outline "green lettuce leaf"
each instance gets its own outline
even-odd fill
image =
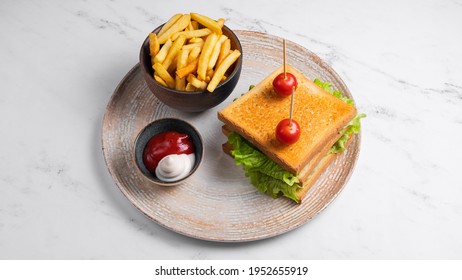
[[[236,165],[242,165],[245,172],[246,176],[250,177],[250,181],[258,190],[267,194],[274,198],[282,195],[292,199],[299,204],[299,200],[296,194],[297,190],[301,188],[297,177],[285,170],[258,150],[236,133],[231,132],[228,138],[229,143],[233,146],[233,150],[231,152],[235,160]]]
[[[361,118],[365,118],[367,114],[357,114],[347,125],[342,131],[342,135],[337,141],[330,149],[330,153],[339,153],[343,152],[346,148],[346,144],[350,138],[354,134],[359,134],[361,126],[360,121]],[[318,79],[315,79],[314,82],[316,84],[320,87],[334,96],[342,100],[348,104],[354,105],[354,101],[343,95],[342,91],[332,89],[332,83],[324,82]]]
[[[267,194],[276,199],[280,194],[293,200],[298,203],[300,202],[297,196],[296,191],[299,186],[298,184],[290,186],[290,185],[280,180],[278,180],[261,172],[257,171],[250,171],[246,172],[246,176],[250,177],[251,184],[255,186],[259,191]]]
[[[315,79],[314,82],[316,84],[320,87],[326,91],[330,93],[334,96],[342,100],[348,104],[354,105],[354,101],[345,96],[344,97],[342,92],[338,90],[334,90],[332,87],[332,84],[328,82],[324,82],[318,79]]]
[[[360,130],[361,126],[360,119],[366,117],[366,115],[364,114],[358,114],[352,119],[344,129],[342,132],[342,135],[337,141],[330,149],[330,153],[339,153],[343,152],[346,148],[346,144],[350,137],[354,134],[358,134]]]

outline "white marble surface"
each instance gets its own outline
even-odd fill
[[[386,1],[320,1],[146,1],[20,1],[7,0],[0,3],[0,259],[265,259],[462,259],[462,0]],[[195,11],[217,18],[225,17],[230,28],[261,31],[287,38],[315,52],[332,66],[346,82],[357,101],[358,108],[369,116],[363,122],[361,154],[354,173],[341,195],[320,215],[299,229],[272,239],[242,244],[223,244],[196,240],[173,233],[153,223],[134,208],[123,196],[107,171],[101,151],[101,124],[105,107],[115,87],[131,67],[137,63],[140,44],[148,32],[175,13]]]

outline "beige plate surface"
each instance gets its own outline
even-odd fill
[[[358,156],[360,141],[359,135],[355,136],[348,150],[336,159],[310,190],[302,203],[298,205],[285,198],[273,199],[256,191],[245,176],[240,166],[235,166],[233,160],[222,152],[221,145],[227,140],[221,132],[221,125],[216,116],[218,110],[224,107],[236,97],[247,91],[249,85],[256,84],[281,64],[282,38],[250,31],[236,31],[243,47],[244,62],[240,81],[232,95],[219,106],[200,114],[184,113],[170,108],[160,102],[148,89],[137,65],[127,74],[116,89],[107,106],[103,120],[102,139],[103,152],[108,169],[119,188],[134,206],[157,223],[173,231],[199,239],[228,242],[237,242],[257,240],[272,237],[292,230],[304,224],[324,209],[339,193],[347,182]],[[199,170],[184,183],[174,187],[164,187],[152,184],[144,178],[136,166],[133,153],[134,141],[140,130],[151,121],[162,117],[175,117],[183,119],[194,125],[200,132],[204,141],[205,155]],[[287,42],[287,63],[292,64],[310,79],[319,78],[332,83],[335,87],[351,97],[350,92],[337,74],[315,54],[292,42]]]

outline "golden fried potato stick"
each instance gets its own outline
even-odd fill
[[[189,74],[187,78],[187,81],[196,88],[202,90],[203,90],[207,87],[207,83],[196,78],[193,74]]]
[[[207,87],[208,92],[213,92],[220,82],[228,69],[237,61],[241,54],[239,50],[235,50],[229,54],[218,67],[215,71],[215,72],[212,78]]]
[[[154,58],[154,63],[153,65],[158,62],[161,63],[164,61],[172,44],[172,42],[169,38],[165,44],[164,43],[160,50]]]
[[[208,64],[209,62],[215,45],[218,40],[218,35],[215,33],[211,33],[207,38],[205,42],[201,53],[199,57],[199,62],[197,72],[198,79],[205,80],[206,75],[206,72],[208,68]]]
[[[180,69],[184,67],[188,64],[189,50],[182,49],[178,52],[177,61],[177,69]]]
[[[190,44],[195,43],[202,43],[202,44],[204,43],[204,39],[196,37],[189,39],[189,42]]]
[[[186,91],[190,91],[190,92],[198,90],[190,83],[188,83],[185,88]]]
[[[150,33],[149,36],[149,44],[150,50],[151,62],[152,66],[155,62],[154,59],[160,49],[160,45],[157,38],[157,35],[153,33]]]
[[[208,28],[201,28],[203,29],[199,29],[190,31],[181,31],[176,33],[171,36],[172,41],[175,41],[178,37],[182,35],[186,37],[188,39],[198,37],[203,37],[209,35],[212,31]]]
[[[164,80],[157,75],[155,73],[154,78],[155,80],[162,85],[166,87],[168,87],[168,86]]]
[[[177,90],[184,91],[185,89],[186,79],[185,77],[181,78],[177,75],[175,77],[175,89]]]
[[[176,71],[176,75],[177,75],[181,78],[185,77],[190,74],[197,70],[199,59],[200,58],[198,58],[193,61],[189,63],[188,64],[188,65],[180,69],[177,69]]]
[[[183,14],[179,13],[174,15],[166,22],[158,33],[157,36],[159,36],[161,35],[167,30],[175,23],[180,19]]]
[[[177,63],[176,68],[179,69],[183,68],[183,67],[187,66],[188,62],[189,50],[185,50],[183,49],[179,51],[177,58]],[[175,89],[184,91],[185,89],[186,79],[185,77],[181,78],[177,75],[175,75]]]
[[[164,44],[173,34],[177,32],[182,31],[189,25],[190,19],[191,19],[189,14],[184,14],[186,15],[183,15],[168,29],[161,35],[158,36],[158,40],[160,44]]]
[[[222,34],[222,30],[220,24],[219,26],[218,22],[206,16],[196,13],[190,13],[191,19],[197,21],[197,22],[205,27],[209,28],[213,32],[217,34],[217,35],[221,35]]]
[[[197,43],[192,43],[184,45],[182,49],[187,50],[191,50],[196,47],[199,47],[199,51],[201,49],[204,43],[205,42],[201,42]]]
[[[186,37],[185,36],[181,36],[176,40],[175,40],[169,50],[167,55],[165,59],[162,63],[162,66],[166,69],[168,69],[170,65],[176,57],[186,41]]]
[[[222,28],[224,26],[225,20],[224,18],[221,18],[217,20],[218,25]]]
[[[218,58],[216,64],[216,66],[219,66],[221,63],[226,57],[230,52],[231,47],[230,43],[230,39],[226,39],[222,44]]]
[[[191,20],[191,25],[193,29],[194,30],[195,30],[199,29],[199,25],[197,21],[195,21]]]
[[[202,48],[198,46],[197,46],[192,49],[191,50],[189,54],[188,61],[189,63],[193,61],[198,58],[201,52]]]
[[[228,39],[227,35],[221,34],[216,44],[215,45],[209,61],[208,67],[207,69],[209,70],[214,68],[216,64],[219,54],[221,50],[221,46],[224,41]]]
[[[162,80],[164,80],[167,85],[171,88],[175,88],[175,81],[165,68],[159,63],[155,63],[153,67],[155,71],[155,74],[159,76]]]
[[[175,75],[171,74],[175,72],[177,67],[176,68],[177,64],[177,56],[175,56],[172,62],[167,69],[167,70],[172,76],[173,78],[174,76]]]

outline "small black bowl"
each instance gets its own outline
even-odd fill
[[[178,185],[192,175],[199,167],[204,154],[202,139],[198,131],[190,124],[182,120],[174,118],[165,118],[156,120],[147,125],[138,135],[135,141],[134,151],[135,153],[135,160],[138,167],[143,174],[151,181],[159,185],[167,186]],[[187,134],[190,136],[194,146],[195,162],[189,175],[182,179],[171,182],[165,182],[157,178],[155,174],[151,173],[146,167],[143,162],[143,152],[149,140],[154,136],[160,133],[168,131],[175,131],[181,133]]]
[[[242,67],[243,53],[241,44],[236,34],[224,24],[222,29],[224,34],[231,40],[231,49],[236,49],[240,51],[241,55],[228,72],[229,75],[225,81],[221,82],[213,92],[209,92],[206,90],[190,92],[177,90],[166,87],[158,83],[153,77],[154,71],[152,67],[149,46],[149,35],[144,41],[141,47],[140,54],[140,64],[142,73],[148,87],[153,94],[162,102],[170,107],[181,111],[190,112],[202,112],[218,105],[225,100],[233,91],[239,79]],[[163,25],[155,29],[152,33],[158,33]]]

